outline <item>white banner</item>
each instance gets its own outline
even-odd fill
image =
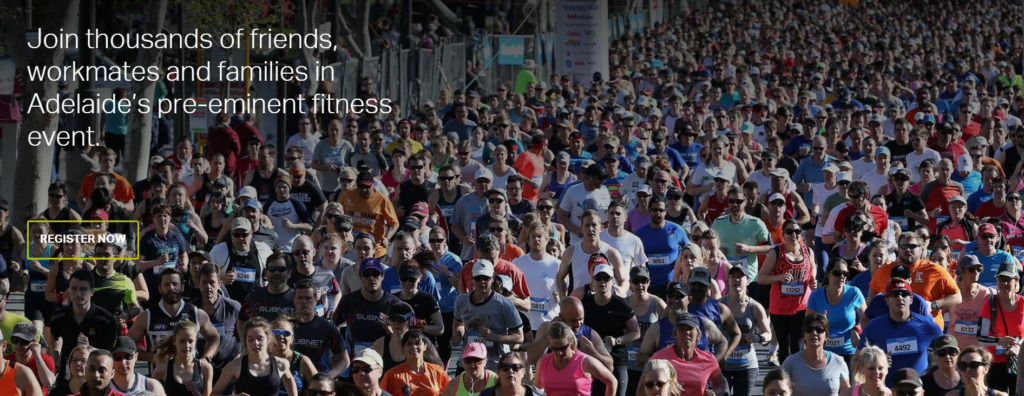
[[[595,0],[561,0],[556,3],[557,19],[554,56],[557,66],[557,70],[560,75],[570,74],[575,82],[581,82],[587,87],[593,80],[594,73],[600,72],[603,80],[608,79],[608,23],[608,13],[607,2]]]

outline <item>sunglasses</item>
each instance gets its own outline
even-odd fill
[[[492,227],[488,230],[492,233],[500,233],[505,231],[506,230],[502,227]]]
[[[475,282],[476,281],[479,282],[484,282],[489,281],[493,278],[486,276],[484,276],[480,275],[482,276],[477,276],[473,278]]]
[[[247,233],[232,233],[232,236],[236,238],[244,238],[249,236],[251,234]]]
[[[444,243],[446,240],[443,238],[430,238],[429,241],[429,243]]]
[[[635,285],[646,284],[650,283],[650,279],[640,277],[642,278],[636,278],[631,280],[631,283]]]
[[[505,202],[505,200],[501,199],[490,199],[487,201],[491,204],[501,204]]]
[[[536,207],[538,208],[537,209],[541,211],[545,211],[552,210],[554,206],[550,205],[540,205]]]
[[[831,272],[832,276],[837,277],[837,278],[842,277],[844,278],[849,276],[851,272],[839,270],[834,270],[832,271]]]
[[[549,345],[549,349],[552,351],[556,351],[560,352],[565,351],[571,346],[568,344],[558,347],[552,346]]]
[[[49,197],[55,199],[61,199],[65,196],[61,194],[49,194]]]
[[[746,201],[743,199],[730,199],[728,200],[729,204],[738,205],[742,204]]]
[[[360,275],[364,278],[374,278],[379,277],[383,274],[382,273],[378,271],[375,271],[371,272],[364,272]]]
[[[480,363],[484,361],[484,359],[472,357],[468,357],[463,359],[464,363],[469,364],[476,364]]]
[[[911,292],[904,290],[898,290],[890,293],[889,295],[894,297],[901,298],[907,298],[911,296]]]
[[[341,178],[343,179],[339,179],[341,183],[346,184],[351,183],[355,181],[355,179],[347,178]]]
[[[470,155],[470,152],[458,152],[457,155],[462,156],[466,156]]]
[[[265,268],[268,273],[282,273],[288,271],[288,268],[284,266],[269,266]]]
[[[284,337],[291,337],[293,333],[291,331],[282,329],[273,329],[271,334],[275,337],[283,336]]]
[[[899,246],[900,248],[901,249],[912,250],[917,248],[921,245],[913,244],[903,244]]]
[[[668,383],[664,381],[646,381],[644,385],[646,389],[649,389],[660,388],[666,385]]]
[[[368,366],[366,367],[353,367],[351,371],[352,371],[353,374],[368,374],[375,370],[374,369],[374,368]],[[312,390],[307,390],[308,393]]]
[[[669,299],[681,299],[685,297],[683,294],[675,293],[670,293],[665,296]]]
[[[971,267],[966,269],[965,270],[965,271],[971,273],[975,273],[975,274],[983,272],[984,268],[982,267]]]
[[[524,367],[524,365],[522,364],[516,363],[518,364],[501,364],[498,366],[499,370],[507,372],[517,372],[521,371]]]
[[[989,364],[981,361],[974,361],[972,362],[958,362],[957,365],[958,370],[962,371],[973,370],[977,370],[983,366],[989,366]]]
[[[824,327],[820,326],[809,326],[804,329],[804,333],[809,334],[813,333],[816,334],[824,334],[826,331]]]
[[[940,357],[944,357],[955,356],[959,354],[959,350],[954,348],[945,348],[935,352],[936,356]]]
[[[113,354],[112,357],[114,361],[120,362],[126,360],[131,360],[134,356],[134,354]]]
[[[455,179],[455,176],[444,177],[440,177],[439,175],[438,180],[442,181],[447,182],[451,181]]]
[[[594,280],[598,282],[605,283],[611,281],[611,276],[610,276],[606,274],[602,274],[594,277]]]
[[[785,230],[784,229],[784,233],[787,235],[798,235],[802,233],[802,229],[796,228],[793,228]]]
[[[850,200],[860,199],[863,198],[863,195],[859,195],[860,194],[856,195],[850,195],[848,196]]]
[[[1020,201],[1023,199],[1019,196],[1008,196],[1006,199],[1009,201]]]
[[[825,147],[813,147],[811,148],[815,151],[824,151],[825,149]]]
[[[410,283],[417,282],[419,279],[415,277],[404,277],[400,278],[400,280],[401,283]]]

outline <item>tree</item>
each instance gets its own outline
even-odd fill
[[[13,166],[16,166],[16,189],[11,207],[11,222],[23,230],[26,223],[45,208],[52,169],[54,150],[50,147],[42,145],[36,146],[29,144],[28,133],[21,133],[18,140],[18,157]],[[28,8],[22,0],[4,0],[4,5],[0,6],[0,34],[8,52],[19,67],[32,66],[44,67],[61,65],[66,50],[61,48],[49,49],[44,48],[30,49],[26,40],[27,23],[26,13]],[[57,32],[62,29],[67,32],[75,32],[75,23],[79,13],[80,0],[51,0],[42,28],[45,32]],[[37,110],[28,112],[23,119],[22,131],[41,131],[52,134],[57,131],[58,113]],[[58,96],[57,80],[33,81],[26,78],[23,98],[54,98]]]
[[[148,176],[148,157],[152,140],[152,112],[159,112],[158,103],[151,103],[151,112],[143,112],[142,107],[138,105],[141,100],[153,100],[157,82],[146,79],[139,79],[131,83],[133,95],[128,96],[133,99],[133,104],[128,114],[128,128],[130,132],[127,137],[125,157],[122,162],[124,169],[124,176],[131,181],[142,180]],[[168,4],[168,0],[149,0],[146,12],[146,18],[143,28],[143,33],[158,34],[163,30]],[[136,61],[133,66],[147,69],[152,66],[159,66],[162,51],[159,47],[151,49],[139,49]]]

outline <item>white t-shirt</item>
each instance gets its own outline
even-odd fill
[[[824,229],[824,224],[829,214],[827,213],[821,213],[825,200],[832,195],[838,193],[840,188],[835,185],[831,191],[826,188],[824,183],[814,184],[812,188],[812,206],[818,206],[819,216],[815,231],[815,237],[821,237]],[[810,211],[814,207],[808,208]]]
[[[760,194],[764,195],[771,191],[771,181],[772,177],[770,174],[765,176],[763,170],[758,170],[749,175],[746,180],[755,182],[757,184]]]
[[[301,223],[292,201],[278,202],[272,199],[265,211],[274,227],[274,229],[279,236],[278,241],[284,252],[290,253],[294,242],[302,233],[297,230],[286,228],[283,223],[283,219],[287,218],[291,223],[296,224]]]
[[[634,234],[623,229],[623,235],[619,237],[612,237],[606,228],[600,235],[600,240],[606,243],[619,252],[623,262],[623,270],[627,272],[633,267],[646,265],[648,259],[644,250],[643,242]]]
[[[941,159],[940,155],[937,151],[927,148],[926,148],[922,154],[917,154],[916,151],[910,153],[906,155],[907,167],[911,174],[911,182],[916,184],[916,183],[920,182],[920,177],[917,168],[920,164],[926,160],[931,159],[938,165],[938,163]]]
[[[523,273],[527,284],[531,292],[530,303],[532,308],[526,314],[531,323],[532,330],[537,330],[542,323],[551,321],[560,314],[559,305],[552,301],[552,293],[557,291],[555,280],[560,263],[559,259],[548,254],[540,261],[532,259],[528,253],[512,261]]]
[[[853,167],[853,176],[852,174],[854,180],[860,179],[863,175],[876,169],[876,165],[874,161],[870,162],[866,162],[867,154],[865,157],[859,160],[853,161],[852,165]]]
[[[887,175],[887,171],[886,174],[879,175],[876,169],[864,174],[858,179],[864,181],[868,185],[869,189],[869,198],[878,192],[878,190],[888,184]]]
[[[718,170],[723,171],[726,177],[730,179],[734,184],[737,180],[736,179],[737,170],[735,166],[732,162],[723,159],[720,167],[714,165],[711,161],[705,162],[700,162],[694,170],[691,182],[696,186],[702,186],[714,183],[713,179],[709,171]]]
[[[580,217],[586,209],[594,209],[600,214],[602,223],[607,221],[607,209],[611,202],[611,197],[607,188],[603,185],[593,191],[586,191],[584,183],[580,183],[566,189],[563,193],[563,199],[559,206],[560,209],[564,210],[570,214],[568,221],[576,227],[580,226]],[[570,240],[571,245],[579,242],[581,238],[578,234],[572,234]],[[559,219],[560,222],[565,222],[567,219]]]
[[[848,205],[847,203],[843,203],[838,205],[831,210],[829,214],[823,230],[822,235],[835,233],[835,224],[839,212],[847,207]],[[840,239],[843,237],[839,234],[838,238]]]

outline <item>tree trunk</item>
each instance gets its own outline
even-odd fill
[[[15,185],[10,222],[24,232],[27,220],[31,220],[45,208],[55,149],[46,145],[32,146],[28,140],[28,134],[33,131],[55,132],[58,124],[58,114],[44,111],[27,112],[24,118],[18,144],[18,158],[15,164],[9,165],[16,167]],[[27,19],[15,13],[0,13],[0,33],[8,52],[19,67],[23,68],[28,65],[39,66],[53,66],[60,65],[65,53],[64,49],[30,49],[26,43]],[[74,21],[78,19],[79,0],[53,0],[49,6],[49,14],[44,18],[45,24],[42,28],[44,32],[58,32],[61,28],[66,32],[74,32]],[[58,96],[57,82],[52,80],[42,81],[32,81],[26,78],[23,101],[27,101],[36,96],[43,98],[53,98]]]
[[[124,172],[124,177],[133,182],[144,179],[148,176],[148,166],[150,150],[152,139],[152,114],[159,113],[158,103],[151,102],[151,112],[144,112],[138,104],[140,99],[152,100],[155,92],[156,82],[145,79],[132,82],[132,96],[133,105],[128,114],[128,124],[130,132],[127,137],[125,155],[123,162]],[[168,0],[149,0],[142,33],[159,34],[164,26],[167,8]],[[145,68],[160,64],[162,49],[140,49],[135,62],[133,66]]]
[[[304,35],[312,31],[317,28],[316,21],[316,0],[299,0],[297,5],[298,11],[295,16],[297,32]],[[309,68],[311,77],[307,81],[307,96],[311,97],[316,93],[320,81],[312,76],[317,67],[317,58],[314,53],[314,50],[309,48],[302,48],[298,50],[301,54],[300,59],[304,65]],[[333,23],[339,23],[336,21],[330,21]],[[320,76],[321,80],[324,77]]]

